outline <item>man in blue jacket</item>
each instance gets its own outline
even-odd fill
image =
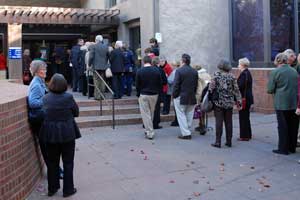
[[[74,46],[72,47],[71,52],[71,58],[70,58],[73,70],[73,92],[82,92],[83,83],[82,76],[84,76],[84,62],[81,55],[83,53],[80,49],[80,47],[84,44],[84,40],[82,39],[78,39],[78,43]]]

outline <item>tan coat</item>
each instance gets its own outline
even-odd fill
[[[200,104],[202,94],[203,90],[207,85],[210,81],[211,83],[211,77],[207,72],[205,69],[202,69],[198,70],[198,85],[196,94],[197,104]]]

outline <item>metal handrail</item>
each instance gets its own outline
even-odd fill
[[[115,129],[115,106],[114,93],[113,91],[106,82],[96,70],[87,69],[87,73],[89,76],[89,72],[95,73],[97,76],[102,82],[111,94],[112,96],[112,128]],[[101,97],[99,101],[100,103],[100,116],[102,116],[103,115],[102,100],[107,100],[101,90],[98,86],[94,84],[90,84],[89,81],[89,77],[87,80],[87,86],[88,98],[90,98],[89,93],[89,86],[91,86],[98,91]]]

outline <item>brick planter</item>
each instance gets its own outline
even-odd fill
[[[0,92],[1,90],[0,99],[0,200],[21,200],[26,198],[33,189],[35,185],[39,180],[42,174],[42,170],[43,164],[39,150],[36,145],[35,141],[29,127],[27,116],[27,107],[26,103],[27,87],[17,84],[0,81]]]

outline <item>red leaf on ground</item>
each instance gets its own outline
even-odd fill
[[[140,151],[141,154],[145,154],[143,150]]]
[[[129,150],[132,152],[134,152],[134,149]]]
[[[250,169],[254,170],[256,168],[253,166],[251,166]]]
[[[188,164],[186,164],[186,167],[190,167],[190,165]]]
[[[195,180],[194,182],[193,180],[193,184],[199,184],[199,180]]]
[[[196,163],[193,161],[190,162],[192,165]]]
[[[148,160],[148,157],[146,156],[145,155],[144,160]]]
[[[225,164],[223,163],[219,164],[222,166],[225,166]]]
[[[196,197],[199,197],[201,194],[199,192],[195,192],[192,194]]]
[[[214,191],[216,189],[209,187],[209,191]]]
[[[170,180],[169,183],[175,183],[175,181],[174,180]]]
[[[271,186],[267,184],[265,184],[264,187],[266,188],[270,188]]]

